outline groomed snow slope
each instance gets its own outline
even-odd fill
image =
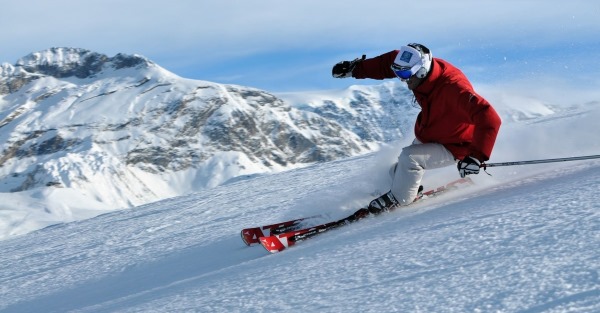
[[[261,312],[265,311],[392,312],[591,312],[600,310],[599,258],[600,224],[600,162],[579,162],[564,166],[525,171],[511,182],[499,182],[509,171],[493,170],[494,177],[476,176],[478,185],[423,202],[414,206],[333,231],[273,256],[259,246],[246,247],[239,238],[240,228],[311,212],[300,204],[314,201],[326,205],[339,201],[334,195],[343,195],[363,187],[375,187],[371,182],[354,183],[368,168],[373,170],[376,154],[253,179],[133,209],[106,214],[89,220],[54,226],[0,243],[0,312]],[[346,214],[341,210],[331,210],[337,214]]]

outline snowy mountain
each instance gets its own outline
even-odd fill
[[[379,142],[398,138],[402,134],[389,128],[392,119],[389,111],[399,105],[397,100],[387,107],[378,104],[372,109],[367,106],[378,101],[371,91],[352,91],[356,99],[350,99],[345,108],[338,108],[328,99],[322,109],[302,104],[296,107],[267,92],[251,88],[184,79],[169,72],[142,56],[119,54],[112,57],[82,49],[66,48],[53,48],[26,56],[13,65],[4,63],[0,68],[0,132],[2,154],[0,158],[0,191],[27,202],[30,213],[17,212],[18,217],[13,220],[44,225],[92,216],[104,211],[134,206],[207,188],[252,175],[279,171],[318,162],[329,161],[373,151]],[[0,235],[22,233],[11,229]],[[21,221],[21,215],[29,215],[26,221]],[[369,102],[361,101],[370,96]]]
[[[346,90],[328,91],[316,91],[305,93],[281,93],[277,95],[300,110],[317,113],[318,115],[337,122],[345,128],[358,135],[365,142],[390,142],[412,135],[415,118],[420,109],[413,99],[412,93],[401,82],[389,81],[378,85],[368,86],[352,86]]]
[[[2,131],[4,156],[0,163],[6,176],[11,174],[2,191],[20,191],[42,186],[74,187],[106,180],[121,190],[121,196],[112,199],[98,191],[95,196],[112,206],[135,205],[167,195],[179,194],[177,190],[216,186],[235,176],[264,172],[364,153],[373,148],[338,125],[317,115],[296,110],[271,94],[251,88],[213,84],[208,82],[185,80],[170,73],[143,57],[119,55],[112,58],[81,49],[56,48],[30,55],[18,61],[15,67],[3,65]],[[172,176],[178,176],[175,180],[188,180],[170,188]],[[92,188],[78,188],[93,193]],[[101,173],[102,178],[91,177]],[[162,181],[159,187],[153,181]]]

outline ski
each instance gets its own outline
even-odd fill
[[[245,244],[249,246],[256,243],[260,243],[259,238],[262,237],[267,237],[272,235],[284,233],[303,228],[307,221],[321,217],[319,214],[314,216],[306,217],[273,224],[256,227],[246,228],[241,231],[241,237]]]
[[[262,246],[268,251],[272,253],[279,252],[294,245],[298,242],[308,239],[325,232],[339,227],[353,223],[369,215],[367,214],[357,216],[356,213],[342,219],[302,229],[295,229],[285,232],[278,231],[274,232],[269,235],[259,236],[258,239]],[[457,189],[461,187],[461,185],[469,185],[473,184],[472,180],[469,177],[456,180],[438,188],[419,193],[419,196],[414,200],[417,202],[432,197],[437,196],[447,191]]]
[[[419,198],[414,201],[416,202],[422,199],[422,198],[426,198],[439,195],[440,194],[446,191],[455,189],[460,188],[461,185],[470,185],[474,184],[470,177],[466,177],[465,178],[461,178],[446,184],[446,185],[420,193]]]
[[[357,221],[358,219],[351,216],[339,220],[307,228],[274,235],[262,237],[259,238],[261,245],[268,251],[272,253],[279,252],[293,245],[298,242],[312,237],[335,228]]]

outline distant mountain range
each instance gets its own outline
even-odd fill
[[[181,78],[142,56],[119,54],[113,57],[83,49],[69,48],[53,48],[25,56],[12,65],[5,63],[0,66],[0,192],[15,192],[61,188],[71,188],[113,209],[133,206],[219,185],[245,176],[284,170],[319,162],[335,160],[374,151],[379,143],[395,140],[412,131],[412,124],[418,111],[408,90],[401,83],[391,82],[376,86],[354,86],[346,90],[317,93],[274,94],[254,88]]]

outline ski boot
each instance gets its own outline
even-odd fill
[[[398,203],[398,202],[393,195],[391,191],[390,191],[385,194],[371,201],[367,208],[370,213],[374,215],[380,214],[380,213],[389,211],[395,207]]]

